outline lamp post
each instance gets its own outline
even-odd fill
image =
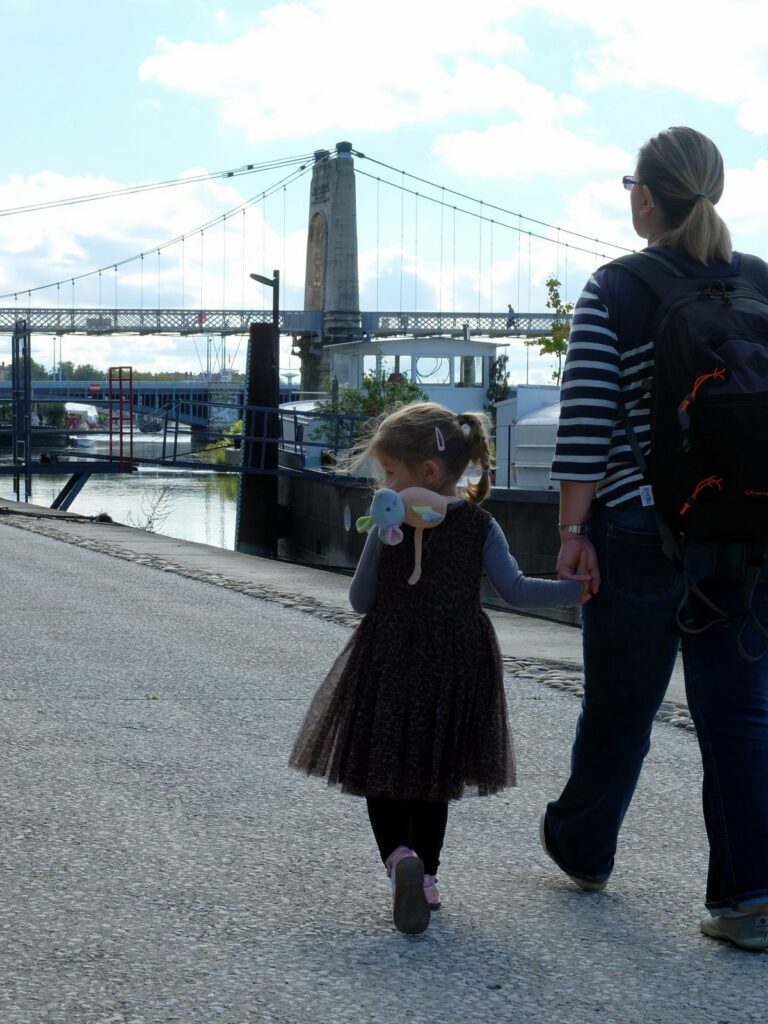
[[[252,280],[272,288],[272,348],[273,368],[274,403],[275,408],[279,403],[279,293],[280,276],[279,270],[275,269],[271,279],[255,273],[249,273]]]
[[[279,272],[275,270],[271,279],[254,273],[249,275],[252,279],[273,289],[273,305],[272,324],[254,323],[250,325],[246,374],[245,411],[241,463],[243,468],[239,484],[235,546],[237,550],[265,557],[276,557],[279,536],[278,467],[277,451],[280,433],[277,408],[279,403]]]

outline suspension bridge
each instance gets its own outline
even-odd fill
[[[13,335],[13,381],[0,390],[0,402],[8,391],[13,407],[13,466],[3,470],[14,475],[17,496],[23,472],[25,501],[29,499],[33,472],[50,472],[50,464],[32,462],[31,403],[75,398],[107,401],[110,426],[110,461],[71,465],[72,477],[55,504],[65,509],[92,472],[131,471],[135,466],[132,448],[133,415],[140,410],[161,412],[167,425],[210,426],[212,406],[229,406],[245,418],[239,469],[243,475],[238,511],[237,548],[275,553],[277,512],[276,476],[303,470],[278,465],[279,336],[290,336],[301,367],[300,392],[318,392],[329,373],[331,346],[342,342],[369,343],[374,353],[378,339],[402,337],[428,341],[444,337],[498,341],[544,337],[569,319],[568,288],[575,261],[582,282],[587,271],[628,249],[475,199],[392,167],[342,144],[295,160],[295,169],[260,193],[185,233],[88,271],[66,274],[44,284],[31,283],[0,295],[0,332]],[[111,367],[108,395],[98,393],[99,382],[31,381],[32,340],[36,335],[106,337],[207,336],[227,336],[248,334],[248,387],[215,385],[207,381],[133,383],[122,367]],[[289,208],[287,191],[311,173],[302,302],[296,284],[286,290]],[[367,190],[366,302],[361,303],[357,188]],[[549,301],[547,311],[536,312],[531,297],[544,298],[545,265],[556,286],[563,282],[563,300]],[[252,308],[250,278],[272,288],[272,309]],[[282,233],[268,229],[268,204],[282,198]],[[253,266],[278,267],[271,280],[251,272]],[[240,531],[243,523],[252,525],[245,541]],[[373,168],[376,174],[355,166],[355,160]],[[72,203],[108,197],[73,198]]]
[[[574,260],[598,265],[627,250],[621,246],[538,220],[415,176],[341,142],[333,149],[219,173],[223,179],[290,166],[288,173],[254,196],[182,234],[129,255],[120,254],[100,267],[13,289],[0,296],[0,333],[11,333],[21,318],[35,335],[152,336],[245,335],[252,323],[273,323],[281,334],[312,340],[312,350],[301,353],[302,385],[313,391],[327,365],[321,347],[335,341],[410,334],[534,338],[551,332],[553,321],[567,319],[567,313],[531,307],[536,293],[543,299],[543,260],[562,286],[565,306]],[[291,275],[286,271],[290,219],[301,204],[306,211],[306,190],[298,203],[297,184],[310,174],[304,281],[299,292],[295,258]],[[277,309],[256,309],[246,296],[253,288],[251,267],[276,266],[283,292]],[[365,220],[366,302],[360,302],[359,222]],[[70,203],[106,198],[110,195],[73,198]],[[289,300],[303,294],[302,308]],[[64,199],[44,206],[67,205]],[[209,301],[217,291],[220,302]]]

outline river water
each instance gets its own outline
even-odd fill
[[[139,471],[131,474],[93,474],[67,511],[91,517],[105,511],[114,521],[145,528],[149,524],[155,533],[234,550],[237,497],[239,474],[154,466],[139,466]],[[39,506],[50,506],[70,476],[64,470],[61,475],[33,475],[31,502]],[[161,454],[162,436],[142,435],[133,445],[136,458],[159,458]],[[108,451],[108,436],[94,434],[81,439],[78,448],[71,450],[70,454]],[[12,477],[0,476],[0,501],[15,500]],[[179,458],[188,458],[190,447],[189,435],[181,435],[178,451]],[[10,462],[9,456],[3,451],[3,462]],[[20,489],[23,495],[24,481],[22,476]]]

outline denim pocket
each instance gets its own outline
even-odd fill
[[[657,532],[634,530],[611,523],[607,529],[605,563],[602,569],[605,580],[609,587],[621,593],[639,598],[651,598],[669,595],[683,584],[681,575],[663,552],[661,540]]]

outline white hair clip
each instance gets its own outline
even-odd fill
[[[444,452],[446,447],[443,435],[439,427],[435,425],[436,443],[438,452]]]

